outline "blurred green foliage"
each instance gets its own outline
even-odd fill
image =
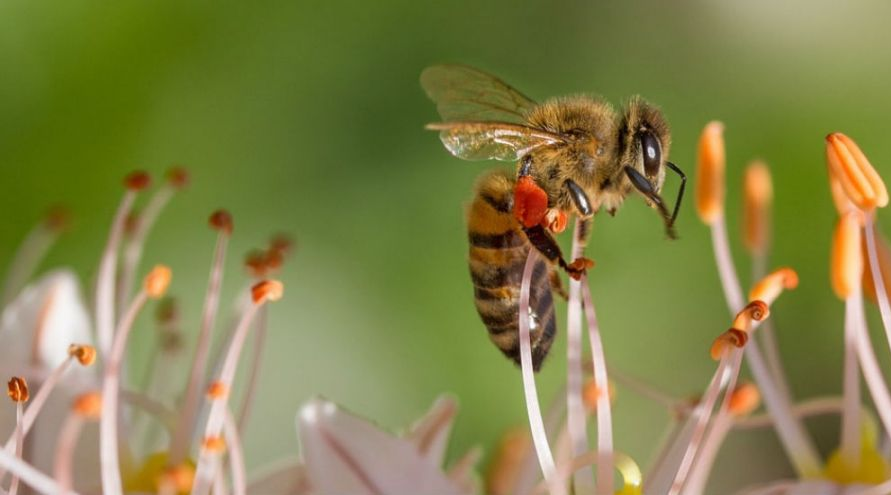
[[[72,265],[89,288],[125,172],[142,167],[158,175],[171,163],[185,164],[194,175],[191,188],[175,199],[148,243],[144,264],[164,261],[174,266],[173,292],[184,300],[188,330],[195,335],[213,240],[205,216],[221,205],[234,212],[236,230],[225,290],[230,299],[244,283],[239,256],[277,230],[294,233],[300,247],[283,274],[287,299],[273,308],[258,408],[246,439],[251,467],[297,451],[292,418],[300,402],[320,393],[391,428],[407,423],[444,390],[456,394],[462,405],[451,453],[479,444],[489,451],[504,428],[525,422],[519,373],[489,343],[474,310],[466,265],[463,211],[475,176],[494,164],[466,163],[450,157],[423,124],[438,118],[416,81],[424,66],[444,61],[472,64],[496,74],[535,98],[594,91],[618,103],[637,93],[662,106],[674,129],[673,161],[693,174],[697,134],[709,119],[725,121],[728,150],[728,214],[732,240],[738,241],[741,171],[747,161],[758,156],[772,165],[776,193],[774,262],[798,269],[802,286],[781,300],[774,314],[796,394],[801,397],[840,392],[842,305],[833,298],[826,273],[833,214],[826,183],[822,136],[839,129],[856,138],[882,174],[891,178],[891,142],[886,138],[891,68],[887,61],[889,2],[866,2],[571,2],[364,2],[56,2],[52,4],[18,1],[0,3],[0,260],[9,260],[19,240],[50,203],[63,202],[76,212],[75,229],[55,248],[45,266]],[[599,216],[588,253],[599,263],[591,276],[610,365],[680,396],[701,392],[714,367],[706,352],[712,338],[729,324],[707,235],[688,201],[680,216],[678,242],[664,241],[659,218],[633,199],[613,218]],[[789,472],[769,432],[731,437],[715,474],[724,487],[783,475]],[[646,465],[667,422],[667,413],[621,389],[615,414],[618,446]],[[565,343],[560,339],[539,378],[546,403],[565,377]],[[133,366],[142,367],[152,336],[146,321],[131,350]],[[814,422],[823,449],[835,443],[835,421]],[[744,277],[749,263],[737,248],[738,268]]]

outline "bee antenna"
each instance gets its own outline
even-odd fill
[[[677,197],[669,225],[673,227],[673,226],[678,215],[685,189],[687,177],[676,165],[666,160],[666,166],[681,178],[681,183],[679,188]]]

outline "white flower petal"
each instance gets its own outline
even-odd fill
[[[435,401],[430,410],[411,427],[405,438],[415,445],[419,452],[430,461],[433,466],[442,466],[446,451],[453,421],[457,411],[457,403],[454,398],[443,394]]]
[[[314,492],[322,494],[334,493],[369,494],[378,493],[423,495],[428,494],[445,495],[462,493],[461,489],[448,479],[446,475],[420,454],[414,444],[406,440],[394,437],[366,421],[338,409],[334,403],[315,398],[302,408],[297,417],[297,427],[308,477]]]
[[[864,490],[868,486],[859,484],[841,486],[833,482],[824,480],[802,480],[798,481],[786,480],[750,488],[737,493],[737,495],[854,495]]]
[[[74,273],[68,270],[58,270],[47,274],[22,291],[11,304],[4,309],[0,326],[0,340],[4,344],[0,349],[0,358],[4,363],[4,368],[26,367],[36,359],[38,365],[44,369],[55,368],[68,357],[68,346],[72,343],[92,343],[89,317],[83,302],[78,281]]]
[[[248,484],[247,493],[271,495],[310,495],[310,490],[304,466],[297,459],[287,459],[261,469],[252,478]]]

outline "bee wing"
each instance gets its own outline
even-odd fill
[[[445,122],[426,125],[427,129],[440,131],[441,140],[450,153],[457,157],[468,160],[486,160],[493,159],[505,161],[516,161],[536,148],[563,143],[564,139],[560,135],[522,125],[500,122]]]
[[[514,123],[523,123],[527,114],[537,104],[532,100],[494,76],[468,66],[456,65],[437,65],[429,67],[422,72],[420,78],[421,85],[431,100],[436,103],[439,114],[444,121],[500,121]]]

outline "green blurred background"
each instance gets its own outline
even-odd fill
[[[173,292],[185,302],[187,330],[195,334],[214,238],[205,221],[211,210],[224,205],[234,213],[236,230],[226,283],[227,301],[244,282],[240,255],[278,230],[294,233],[300,246],[282,276],[287,288],[285,301],[274,307],[257,408],[246,439],[250,467],[298,452],[292,419],[301,401],[320,393],[392,429],[410,422],[441,392],[452,391],[462,402],[450,454],[481,444],[489,453],[505,427],[526,422],[519,372],[490,345],[474,310],[467,267],[463,213],[475,176],[494,164],[463,162],[449,156],[423,124],[439,118],[417,83],[419,73],[427,64],[463,62],[493,72],[536,99],[576,92],[596,92],[618,103],[637,93],[662,106],[673,128],[672,160],[692,175],[698,131],[711,118],[726,122],[729,226],[741,275],[750,270],[739,244],[740,179],[744,163],[758,156],[772,164],[776,191],[774,260],[800,271],[801,288],[780,301],[774,315],[796,395],[803,397],[840,392],[842,307],[828,286],[827,258],[834,215],[827,190],[822,136],[839,129],[856,138],[882,174],[891,178],[891,142],[888,138],[889,2],[554,2],[354,2],[57,2],[52,5],[21,1],[0,3],[0,260],[8,260],[21,239],[50,203],[63,202],[76,212],[75,229],[54,249],[45,266],[71,265],[90,284],[125,172],[140,167],[159,175],[173,162],[188,166],[194,184],[174,200],[148,242],[144,264],[165,261],[175,269]],[[690,200],[679,219],[680,241],[665,241],[657,215],[631,199],[615,218],[599,216],[588,252],[598,263],[592,278],[609,364],[679,396],[701,392],[714,368],[707,351],[713,337],[729,324],[705,227],[698,222]],[[732,435],[717,464],[714,487],[733,487],[790,473],[771,433]],[[615,417],[618,447],[647,465],[668,419],[666,412],[620,388]],[[565,378],[565,343],[561,337],[539,378],[546,403]],[[132,364],[140,367],[152,339],[147,317],[132,346]],[[811,422],[825,451],[837,442],[835,420]]]

